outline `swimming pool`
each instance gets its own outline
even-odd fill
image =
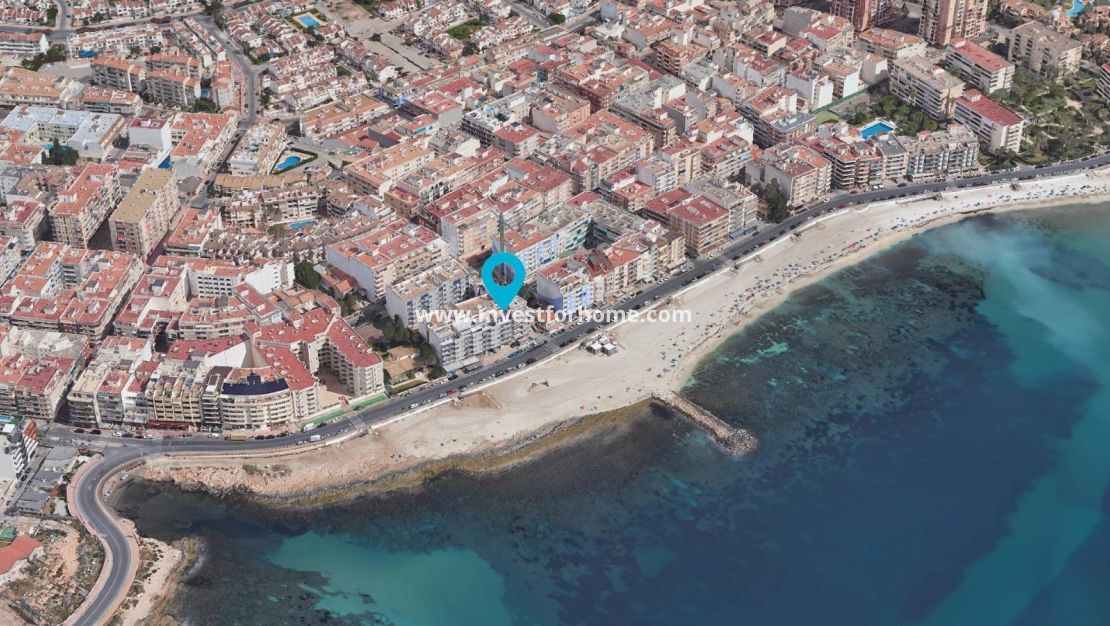
[[[1082,0],[1073,0],[1071,9],[1067,13],[1068,17],[1074,19],[1080,14],[1088,7],[1087,3],[1082,2]]]
[[[301,156],[295,155],[288,155],[280,162],[275,166],[274,171],[281,172],[292,168],[300,164],[303,160]]]
[[[305,13],[297,16],[294,19],[301,23],[304,27],[309,28],[318,28],[322,25],[315,17],[309,14]]]
[[[315,225],[316,221],[314,220],[306,220],[304,221],[296,222],[288,224],[288,228],[292,229],[297,230],[305,228],[309,226]]]
[[[876,135],[888,133],[893,131],[894,127],[887,123],[880,121],[875,121],[861,129],[860,132],[861,138],[868,139]]]

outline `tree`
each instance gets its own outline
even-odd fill
[[[45,57],[46,62],[51,63],[55,63],[63,61],[66,59],[66,51],[64,46],[58,45],[53,45],[48,50]]]
[[[45,23],[53,25],[58,13],[58,9],[57,5],[52,5],[46,10],[45,17]]]
[[[61,165],[71,166],[76,164],[79,157],[77,151],[67,146],[60,145],[55,138],[47,154],[43,155],[42,162],[45,164],[63,166]]]
[[[566,20],[565,16],[560,13],[552,13],[547,17],[555,24],[559,25],[564,24]]]
[[[295,282],[309,289],[316,289],[320,282],[320,275],[315,269],[311,262],[306,259],[297,263],[295,267]]]
[[[782,192],[781,188],[777,180],[773,180],[765,186],[762,195],[763,199],[769,206],[767,214],[769,221],[776,223],[783,222],[789,215],[788,202],[786,197]]]
[[[211,99],[202,97],[203,98],[198,98],[194,104],[194,111],[204,113],[216,113],[220,110],[218,104]]]
[[[154,351],[161,353],[164,353],[168,352],[170,343],[168,335],[164,327],[162,328],[155,337]]]

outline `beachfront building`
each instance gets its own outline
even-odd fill
[[[913,137],[898,137],[897,140],[906,154],[906,176],[915,181],[926,181],[961,175],[976,171],[980,168],[978,160],[980,154],[978,137],[968,127],[961,124],[950,124],[945,130],[919,134]]]
[[[709,255],[719,250],[728,242],[731,220],[730,212],[703,194],[696,194],[684,188],[679,188],[657,196],[646,202],[643,211],[644,216],[658,221],[665,226],[676,231],[682,235],[686,244],[686,252],[690,257],[697,258]]]
[[[806,139],[806,143],[822,155],[832,164],[831,185],[837,189],[853,189],[862,188],[879,182],[887,178],[884,155],[878,144],[863,139],[858,128],[845,124],[825,124],[819,127],[815,133]]]
[[[1064,76],[1074,72],[1079,68],[1083,44],[1038,22],[1030,21],[1010,30],[1008,38],[1008,59],[1032,71],[1060,82]]]
[[[795,207],[820,200],[827,195],[831,188],[832,176],[832,163],[811,147],[803,144],[780,144],[765,150],[759,159],[751,161],[747,170],[751,181],[764,187],[773,180],[777,181],[790,206]]]
[[[976,90],[969,90],[956,102],[955,119],[970,128],[988,148],[991,153],[1007,152],[1016,153],[1020,151],[1024,125],[1024,120],[1013,112]]]
[[[931,63],[923,57],[910,57],[893,62],[890,74],[890,88],[892,93],[901,100],[912,106],[919,108],[930,117],[936,120],[950,120],[954,114],[955,102],[963,93],[964,83],[941,68]]]
[[[507,311],[501,311],[487,296],[478,296],[458,303],[439,320],[424,321],[421,331],[439,358],[440,364],[448,373],[479,366],[482,357],[523,338],[531,326],[521,318],[526,306],[521,298],[515,298]]]

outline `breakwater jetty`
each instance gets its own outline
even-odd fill
[[[758,447],[759,441],[752,433],[743,428],[733,426],[725,422],[707,410],[689,400],[669,391],[651,393],[654,399],[666,405],[687,419],[697,427],[711,435],[726,450],[734,455],[741,456],[754,452]]]

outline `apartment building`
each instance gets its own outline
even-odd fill
[[[973,80],[984,93],[989,94],[995,91],[1009,89],[1012,85],[1016,66],[1002,57],[969,40],[963,40],[950,44],[946,51],[946,61],[953,67],[967,75]]]
[[[191,177],[205,178],[228,149],[237,129],[237,118],[235,114],[181,112],[174,115],[169,126],[169,134],[172,144],[169,154],[172,169],[179,180]]]
[[[832,163],[811,147],[800,144],[780,144],[764,150],[759,159],[753,161],[748,167],[749,178],[764,187],[773,180],[777,181],[790,206],[796,207],[820,200],[827,195],[831,188],[832,178]]]
[[[49,48],[49,43],[44,33],[40,32],[0,32],[0,54],[11,55],[21,57],[33,57],[38,54],[45,54]]]
[[[543,132],[555,134],[582,123],[586,121],[590,114],[590,104],[587,99],[548,87],[536,94],[532,101],[530,115],[532,125]]]
[[[995,154],[1004,151],[1015,153],[1020,151],[1024,125],[1024,120],[1013,112],[976,90],[967,90],[956,103],[955,119],[972,130],[984,144],[988,145],[988,151]]]
[[[942,47],[954,41],[976,37],[984,32],[989,4],[987,0],[925,0],[922,6],[922,14],[917,33],[933,45]]]
[[[94,161],[103,160],[109,153],[113,142],[124,129],[125,120],[121,115],[110,113],[101,113],[42,106],[16,106],[8,113],[0,124],[0,128],[15,130],[23,133],[23,142],[40,146],[57,141],[76,151],[80,157]]]
[[[45,205],[36,200],[26,199],[11,199],[6,202],[4,206],[0,207],[0,237],[14,239],[20,251],[25,252],[30,252],[45,233],[48,224]]]
[[[179,207],[177,189],[173,173],[165,169],[145,169],[109,218],[112,249],[132,253],[145,260],[166,233]]]
[[[884,156],[878,145],[863,139],[857,128],[842,123],[821,125],[814,134],[806,138],[806,144],[818,152],[832,164],[831,187],[838,189],[853,189],[862,188],[888,178]]]
[[[359,238],[330,245],[324,250],[327,262],[355,279],[371,299],[384,299],[387,286],[397,283],[443,263],[448,255],[448,247],[445,241],[432,231],[416,224],[399,221],[385,225],[373,232]]]
[[[114,208],[121,196],[118,178],[118,170],[115,165],[91,163],[84,166],[77,178],[63,191],[58,194],[56,204],[49,209],[49,213],[54,239],[59,242],[78,248],[85,248],[110,211]]]
[[[673,143],[678,136],[677,123],[664,109],[667,104],[685,95],[687,85],[679,79],[670,75],[664,75],[658,79],[652,81],[640,89],[625,93],[613,99],[611,111],[652,134],[654,150],[658,150]]]
[[[653,138],[650,133],[608,111],[599,111],[590,116],[586,121],[550,138],[534,156],[539,162],[556,168],[568,174],[574,182],[574,190],[578,192],[596,188],[602,180],[637,160],[647,158],[652,152]]]
[[[954,113],[956,100],[963,94],[964,83],[941,68],[929,62],[923,57],[908,57],[894,62],[890,74],[890,88],[893,94],[906,103],[919,108],[928,116],[936,120],[950,120]]]
[[[142,91],[146,77],[146,69],[128,60],[107,56],[102,56],[93,59],[90,63],[92,71],[91,81],[93,85],[131,92],[138,93]]]
[[[892,7],[890,0],[832,0],[828,8],[829,13],[849,20],[857,31],[866,31],[874,25],[883,21],[888,15]]]
[[[183,74],[162,70],[152,70],[147,73],[145,84],[145,92],[153,101],[165,106],[186,109],[190,109],[201,96],[201,84],[199,79]]]
[[[204,69],[200,60],[194,57],[180,54],[168,54],[161,53],[145,56],[146,67],[154,71],[166,71],[172,73],[185,75],[200,80],[204,75]]]
[[[146,400],[142,388],[157,363],[151,361],[153,354],[153,340],[113,336],[108,336],[100,345],[86,368],[80,374],[66,395],[70,421],[81,426],[99,426],[107,424],[123,424],[140,425],[146,422]]]
[[[82,367],[91,350],[87,337],[52,331],[31,330],[0,325],[0,413],[45,421],[52,420],[59,415],[66,391]]]
[[[950,124],[945,130],[919,134],[914,137],[900,137],[896,138],[906,155],[906,175],[915,181],[927,181],[962,175],[979,170],[979,140],[972,130],[961,124]]]
[[[435,152],[416,142],[401,142],[372,154],[350,164],[343,169],[343,177],[354,192],[366,195],[376,195],[387,190],[399,179],[425,166],[435,158]]]
[[[153,22],[128,26],[115,26],[109,29],[94,30],[83,33],[74,33],[68,36],[66,43],[69,58],[79,58],[83,52],[87,57],[90,53],[101,54],[107,52],[123,57],[128,55],[132,47],[147,49],[155,47],[165,47],[166,41],[161,27]]]
[[[452,259],[443,264],[432,268],[410,278],[387,287],[385,293],[386,312],[391,316],[399,318],[406,326],[416,326],[422,317],[431,312],[445,310],[465,299],[473,282],[471,272],[459,261]]]
[[[132,117],[138,115],[143,103],[141,97],[135,93],[115,89],[91,86],[87,86],[81,95],[80,105],[84,110],[93,112],[118,114]]]
[[[873,28],[866,31],[857,33],[855,45],[866,52],[880,56],[891,61],[925,54],[927,47],[925,40],[918,36],[893,30],[880,28]]]
[[[287,144],[287,137],[283,126],[276,123],[261,123],[253,126],[242,136],[235,149],[229,157],[227,163],[231,175],[240,175],[263,174],[268,173],[274,168]]]
[[[14,275],[0,290],[0,321],[24,328],[50,330],[83,335],[98,339],[104,336],[117,310],[142,273],[142,264],[133,254],[98,250],[84,250],[53,242],[39,242]]]
[[[322,105],[306,110],[300,117],[301,130],[304,136],[316,140],[333,138],[354,130],[376,118],[386,115],[391,110],[387,104],[367,93],[363,93]]]
[[[1008,38],[1008,59],[1034,72],[1054,79],[1059,82],[1064,76],[1077,70],[1081,59],[1082,44],[1038,22],[1030,21],[1010,30]]]
[[[678,232],[685,240],[687,256],[698,258],[710,255],[719,250],[728,242],[731,219],[729,211],[703,194],[697,194],[680,187],[660,195],[646,202],[643,211],[644,216],[658,221],[665,226]]]
[[[1098,92],[1103,99],[1110,102],[1110,63],[1107,63],[1100,66],[1100,70],[1097,87]]]
[[[753,125],[755,143],[761,147],[768,147],[780,142],[793,140],[808,134],[815,125],[815,117],[802,109],[803,104],[797,92],[781,86],[773,86],[762,90],[742,102],[738,108],[739,112]]]
[[[46,73],[29,70],[19,66],[10,66],[5,69],[0,77],[0,107],[16,107],[24,105],[65,108],[78,98],[83,85],[77,81],[63,77],[57,77]]]
[[[439,358],[441,366],[449,373],[479,366],[481,357],[489,353],[523,338],[529,330],[528,325],[520,320],[520,315],[526,308],[524,301],[519,297],[514,299],[507,312],[503,312],[484,295],[457,303],[443,319],[426,321],[420,329]]]

